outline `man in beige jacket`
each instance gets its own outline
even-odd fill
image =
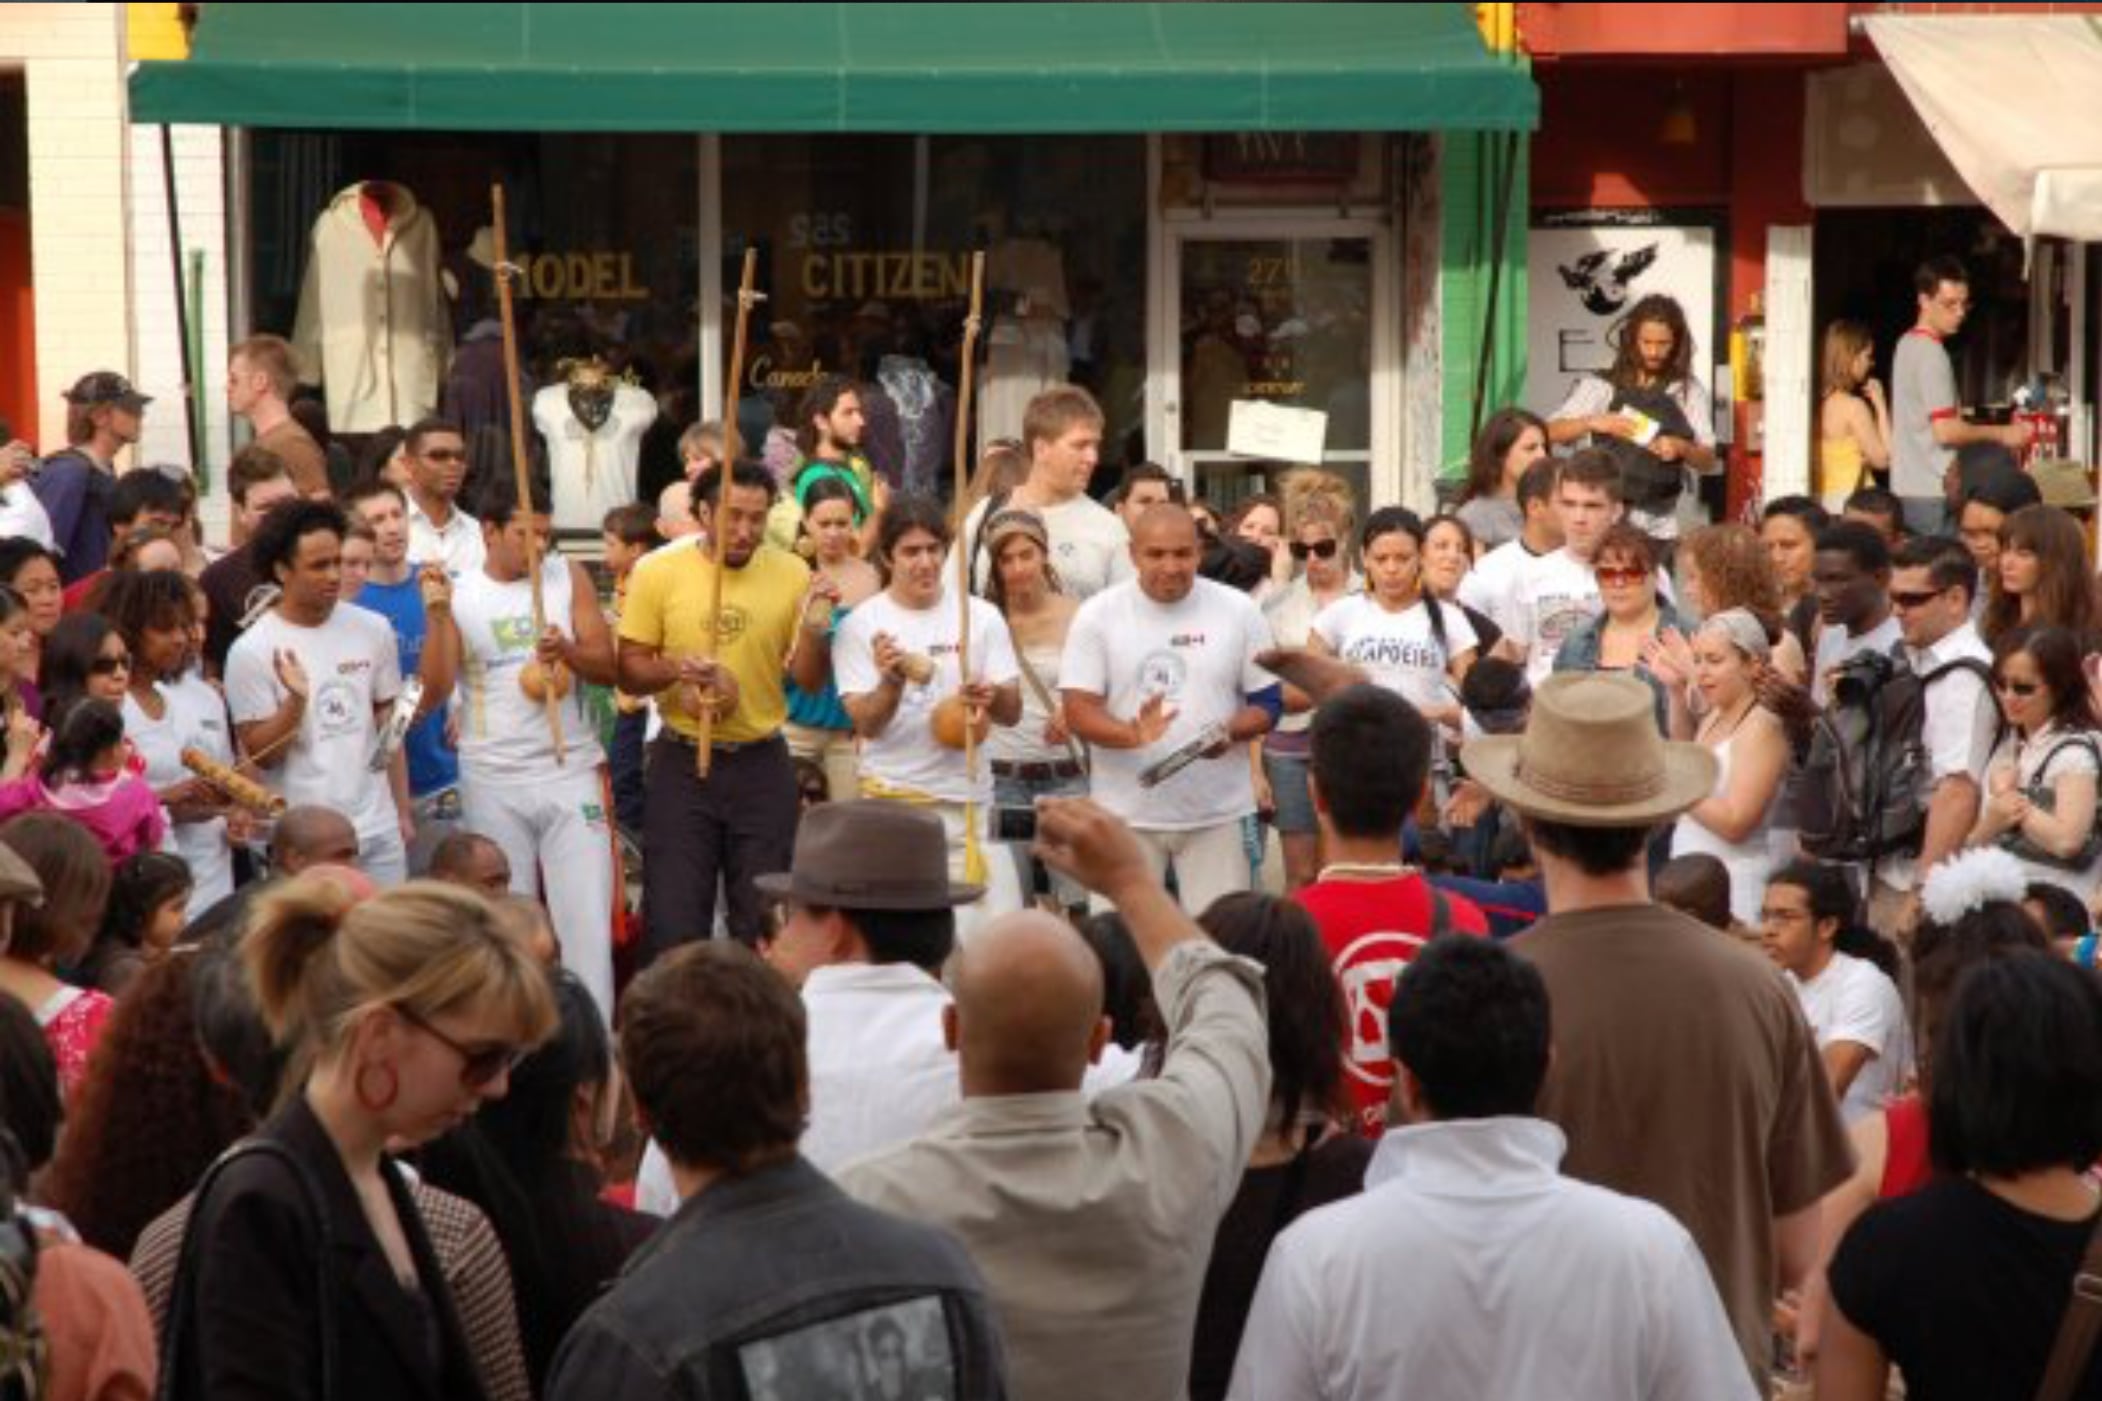
[[[993,922],[961,948],[953,965],[954,1003],[944,1012],[944,1033],[959,1055],[963,1100],[915,1140],[845,1166],[837,1179],[848,1192],[883,1210],[940,1226],[961,1239],[988,1283],[1007,1338],[1011,1395],[1019,1401],[1086,1396],[1172,1401],[1185,1395],[1196,1311],[1215,1232],[1263,1125],[1270,1080],[1260,967],[1214,946],[1151,876],[1137,839],[1121,821],[1086,799],[1046,800],[1039,806],[1039,855],[1112,901],[1125,919],[1149,969],[1168,1040],[1160,1076],[1083,1099],[1082,1074],[1107,1041],[1100,963],[1070,926],[1045,913],[1020,913]]]

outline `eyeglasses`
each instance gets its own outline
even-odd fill
[[[1289,550],[1291,556],[1295,561],[1306,562],[1310,557],[1325,561],[1335,558],[1340,548],[1339,542],[1333,539],[1310,542],[1290,542]]]
[[[1597,581],[1600,585],[1621,587],[1639,584],[1647,579],[1649,572],[1638,568],[1597,568],[1594,572]]]
[[[1889,595],[1890,601],[1895,609],[1908,610],[1925,606],[1941,596],[1944,590],[1914,591],[1892,591]]]
[[[1995,689],[2004,695],[2011,695],[2017,698],[2029,698],[2042,689],[2041,684],[2034,682],[2013,681],[2003,678],[1995,680]]]
[[[91,674],[98,676],[111,676],[121,673],[128,673],[132,664],[129,655],[113,656],[97,656],[90,666]]]
[[[515,1069],[527,1053],[522,1049],[501,1043],[472,1049],[435,1027],[405,1005],[396,1004],[395,1009],[405,1021],[435,1038],[459,1056],[462,1062],[461,1087],[471,1091],[480,1090]]]

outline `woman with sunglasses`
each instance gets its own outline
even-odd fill
[[[1308,647],[1314,620],[1333,605],[1359,593],[1363,584],[1353,568],[1348,546],[1353,523],[1347,504],[1335,495],[1323,493],[1298,498],[1287,551],[1301,572],[1290,584],[1263,602],[1277,647],[1296,650]],[[1314,880],[1319,864],[1318,830],[1307,779],[1311,750],[1309,735],[1312,703],[1304,693],[1287,686],[1285,712],[1272,732],[1259,741],[1263,775],[1284,860],[1287,894]]]
[[[2102,640],[2102,607],[2098,607],[2097,582],[2087,561],[2084,531],[2069,513],[2048,505],[2031,505],[2015,511],[2002,522],[1998,534],[2000,549],[1996,567],[1982,583],[1989,590],[1980,632],[1990,645],[2018,630],[2049,626],[2067,629],[2089,649]]]
[[[1675,635],[1680,625],[1672,606],[1656,589],[1657,549],[1647,533],[1623,521],[1609,528],[1603,537],[1592,565],[1604,610],[1565,639],[1554,660],[1554,671],[1626,672],[1644,681],[1653,690],[1660,732],[1669,733],[1669,686],[1646,659],[1669,632]]]
[[[2029,882],[2062,886],[2086,902],[2102,877],[2102,837],[2095,815],[2102,751],[2082,669],[2082,645],[2071,631],[2056,626],[2010,634],[1995,651],[1994,682],[2006,730],[1986,772],[1986,793],[1968,845],[2003,847],[2021,862]]]
[[[1420,518],[1403,507],[1387,507],[1374,512],[1361,530],[1360,549],[1368,590],[1327,607],[1313,622],[1308,649],[1359,665],[1375,683],[1399,694],[1433,722],[1457,733],[1462,719],[1456,691],[1474,661],[1479,641],[1465,615],[1456,607],[1440,603],[1424,586],[1423,555],[1426,533]]]
[[[259,899],[241,953],[259,1008],[274,1038],[302,1046],[305,1080],[249,1142],[256,1145],[205,1177],[193,1204],[171,1309],[162,1395],[170,1398],[485,1397],[445,1276],[389,1148],[426,1143],[464,1122],[484,1102],[504,1095],[512,1067],[555,1029],[556,1013],[548,975],[490,901],[459,887],[416,881],[359,903],[327,876],[304,875]]]

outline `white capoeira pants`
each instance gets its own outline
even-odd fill
[[[610,1026],[613,1012],[612,923],[614,872],[606,792],[597,767],[554,772],[524,781],[497,782],[462,775],[463,829],[487,837],[506,852],[513,893],[546,899],[564,966],[581,980]]]

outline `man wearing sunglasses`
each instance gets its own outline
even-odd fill
[[[402,450],[409,467],[408,510],[410,534],[409,558],[418,563],[442,563],[454,581],[481,568],[486,554],[480,523],[457,505],[467,470],[466,440],[458,425],[440,418],[426,418],[410,427]]]
[[[1888,936],[1908,939],[1916,920],[1918,878],[1961,848],[1977,817],[1999,717],[1988,686],[1993,657],[1970,618],[1980,574],[1963,544],[1945,537],[1923,537],[1906,541],[1895,553],[1888,599],[1903,637],[1903,656],[1918,676],[1934,679],[1924,689],[1921,742],[1933,782],[1918,856],[1896,856],[1877,863],[1871,883],[1868,914],[1872,926]]]

